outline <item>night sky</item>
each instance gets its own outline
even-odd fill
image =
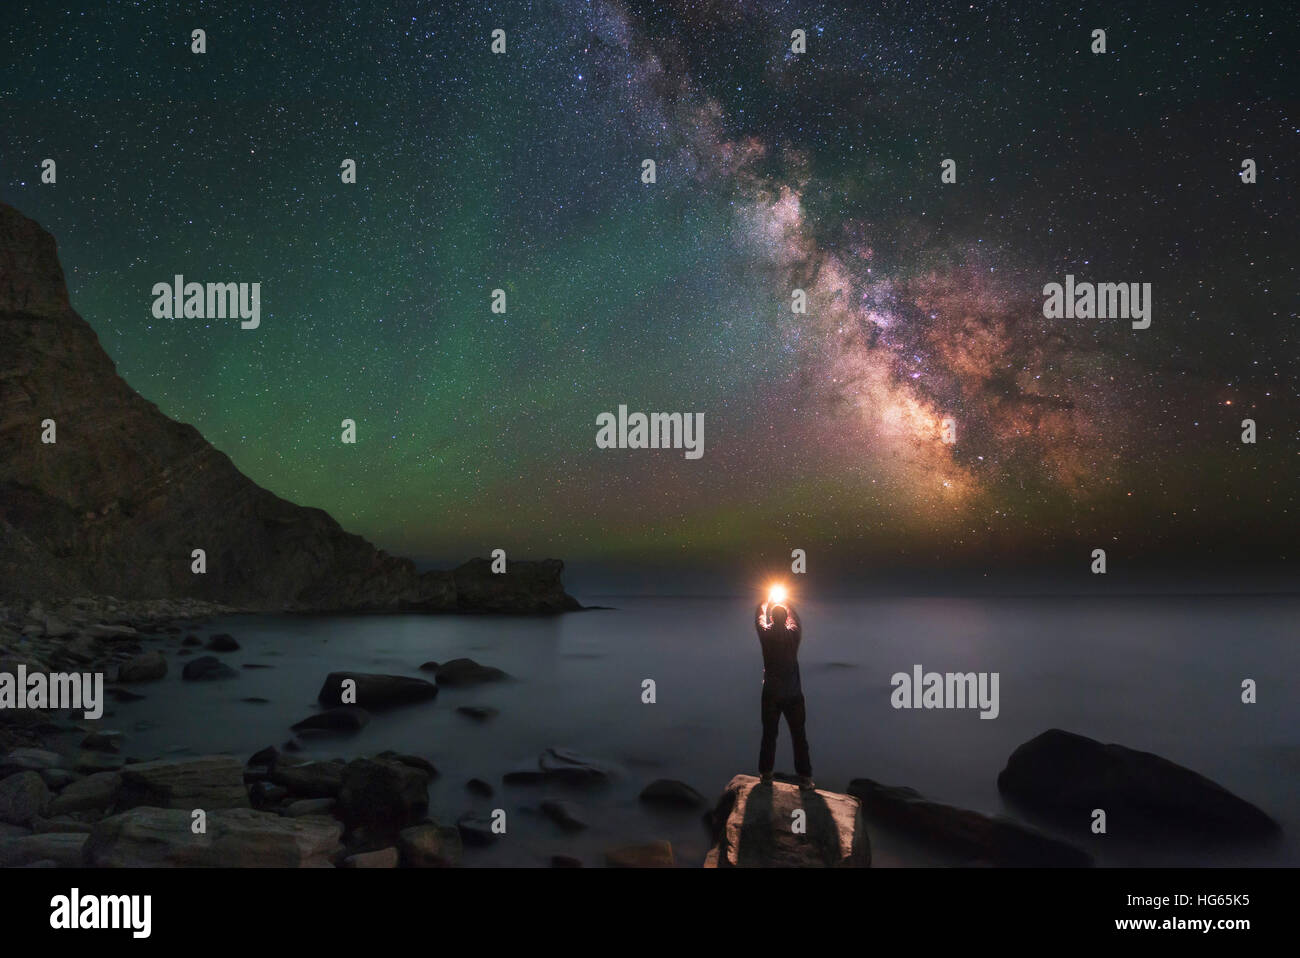
[[[506,551],[586,562],[671,562],[683,568],[786,558],[792,548],[866,568],[1058,562],[1085,572],[1094,545],[1125,562],[1277,562],[1294,558],[1300,464],[1297,183],[1300,136],[1294,9],[1285,4],[957,4],[543,1],[528,3],[9,4],[0,31],[0,196],[56,235],[74,307],[95,329],[126,380],[170,416],[193,424],[254,480],[292,501],[319,507],[389,551],[442,560]],[[179,273],[199,282],[261,282],[261,328],[243,331],[236,320],[153,319],[151,287]],[[597,449],[596,416],[623,403],[633,411],[704,412],[706,451]],[[1116,319],[1044,319],[1042,287],[1075,280],[1153,284],[1151,328]],[[339,442],[343,418],[357,420],[358,444]],[[39,183],[45,156],[58,161],[56,185]],[[193,28],[207,30],[207,54],[189,52]],[[1092,29],[1106,29],[1108,53],[1090,53]],[[340,182],[342,159],[357,160],[358,183]],[[807,314],[791,313],[792,289],[808,291]],[[1240,442],[1245,417],[1257,420],[1258,444]],[[490,32],[507,30],[507,53],[492,55]],[[808,52],[790,54],[793,29],[807,31]],[[507,291],[507,313],[490,312],[492,289]],[[940,183],[943,159],[957,161],[957,183]],[[657,183],[640,182],[644,158],[657,161]],[[1258,183],[1240,180],[1243,158],[1257,162]],[[951,417],[958,442],[940,442],[940,421]]]

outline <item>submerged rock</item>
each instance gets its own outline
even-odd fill
[[[236,651],[240,649],[240,645],[236,639],[231,635],[226,633],[221,633],[212,636],[209,640],[206,647],[211,650],[221,652],[225,652]]]
[[[1001,866],[1041,866],[1084,867],[1092,864],[1092,857],[1082,850],[1015,821],[926,800],[914,789],[881,785],[869,779],[859,778],[850,782],[847,792],[861,800],[867,819],[886,823],[922,842],[964,859]]]
[[[435,697],[439,691],[437,685],[418,678],[370,673],[344,672],[335,672],[328,675],[318,695],[318,701],[329,708],[346,704],[356,705],[369,710],[375,710],[426,701]],[[346,680],[355,683],[355,701],[343,702],[343,684]]]
[[[803,791],[794,785],[781,782],[763,784],[753,775],[737,775],[731,780],[712,813],[714,845],[706,857],[705,867],[868,867],[871,862],[870,846],[858,798],[825,790]],[[797,810],[802,813],[803,834],[794,831]]]
[[[458,658],[437,666],[435,673],[438,685],[450,687],[460,687],[500,680],[507,677],[506,673],[500,669],[482,665],[469,658]]]
[[[201,681],[231,678],[238,676],[239,672],[233,669],[214,656],[202,656],[186,663],[182,670],[182,679],[190,681]]]
[[[366,710],[356,706],[337,706],[311,716],[291,726],[294,731],[312,730],[323,731],[354,732],[363,728],[370,722],[370,715]]]
[[[1240,839],[1270,837],[1280,832],[1280,825],[1260,809],[1199,774],[1156,755],[1098,741],[1058,729],[1051,729],[1017,748],[998,777],[998,788],[1007,798],[1030,810],[1088,833],[1093,809],[1106,811],[1108,834],[1138,840],[1162,840],[1174,837],[1190,840]]]
[[[685,783],[669,779],[659,779],[646,786],[639,795],[641,801],[662,806],[689,809],[697,808],[706,804],[703,795]]]

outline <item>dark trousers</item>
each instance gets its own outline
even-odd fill
[[[768,694],[765,689],[761,703],[762,735],[759,757],[759,774],[770,774],[774,768],[776,744],[781,716],[784,715],[792,740],[796,774],[811,778],[811,763],[805,727],[806,718],[805,701],[802,694],[780,698]]]

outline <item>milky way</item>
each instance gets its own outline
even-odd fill
[[[446,559],[496,548],[573,558],[720,561],[759,550],[786,555],[791,544],[874,560],[997,562],[1067,552],[1089,542],[1170,555],[1243,537],[1276,559],[1294,530],[1297,394],[1294,84],[1286,84],[1292,54],[1265,7],[1206,14],[1184,6],[1092,18],[1076,10],[778,2],[556,2],[457,11],[412,2],[382,14],[326,3],[310,25],[260,4],[194,14],[184,4],[74,16],[33,6],[5,39],[13,64],[0,107],[5,135],[3,197],[56,233],[76,308],[94,325],[126,379],[169,414],[194,424],[255,480],[392,549]],[[263,321],[255,334],[217,323],[153,320],[148,290],[173,275],[262,282]],[[596,415],[618,407],[705,413],[704,459],[595,447]],[[1042,287],[1069,274],[1093,280],[1152,282],[1154,324],[1043,318]],[[1235,172],[1246,155],[1259,162],[1260,183],[1244,187]],[[208,30],[209,53],[197,58],[186,45],[192,26]],[[39,159],[59,158],[58,186],[39,184]],[[1110,55],[1088,52],[1092,27],[1108,29]],[[1258,419],[1262,442],[1242,447],[1240,420]],[[358,421],[357,446],[337,442],[342,418]],[[339,183],[341,158],[357,159],[357,185]],[[488,52],[493,28],[507,30],[507,54]],[[495,288],[509,296],[504,316],[487,308]],[[807,53],[790,52],[792,29],[807,31]],[[957,183],[940,183],[943,159],[956,160]],[[639,180],[644,158],[656,160],[656,183]],[[806,292],[807,312],[791,311],[793,290]]]

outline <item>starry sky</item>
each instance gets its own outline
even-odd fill
[[[1082,570],[1098,545],[1129,562],[1291,562],[1295,553],[1300,427],[1296,187],[1300,149],[1295,19],[1284,4],[824,3],[771,0],[539,0],[511,3],[18,3],[0,30],[0,195],[57,236],[74,307],[95,329],[126,380],[170,416],[193,424],[255,481],[296,502],[319,507],[387,550],[437,561],[506,551],[592,563],[667,563],[678,569],[783,560],[795,546],[846,569],[995,567],[1056,562]],[[199,282],[261,282],[262,323],[153,318],[151,287],[179,273]],[[596,448],[596,416],[618,408],[704,413],[705,454]],[[1123,319],[1044,319],[1042,286],[1075,280],[1153,284],[1152,327],[1136,331]],[[57,184],[40,183],[42,158],[57,160]],[[357,184],[340,182],[342,159],[357,160]],[[1257,420],[1258,443],[1240,442],[1244,417]],[[357,421],[358,443],[340,442],[342,419]],[[207,31],[207,53],[190,52],[192,29]],[[1256,160],[1258,183],[1240,181],[1242,159]],[[790,52],[791,30],[806,30],[807,52]],[[1107,53],[1090,52],[1094,28],[1106,29]],[[807,313],[791,312],[792,289],[807,291]],[[506,54],[489,51],[494,28],[506,30]],[[495,288],[507,291],[507,313],[490,311]],[[946,158],[956,160],[957,183],[940,182]],[[641,182],[644,158],[656,160],[656,183]],[[957,442],[940,441],[943,419],[956,423]]]

